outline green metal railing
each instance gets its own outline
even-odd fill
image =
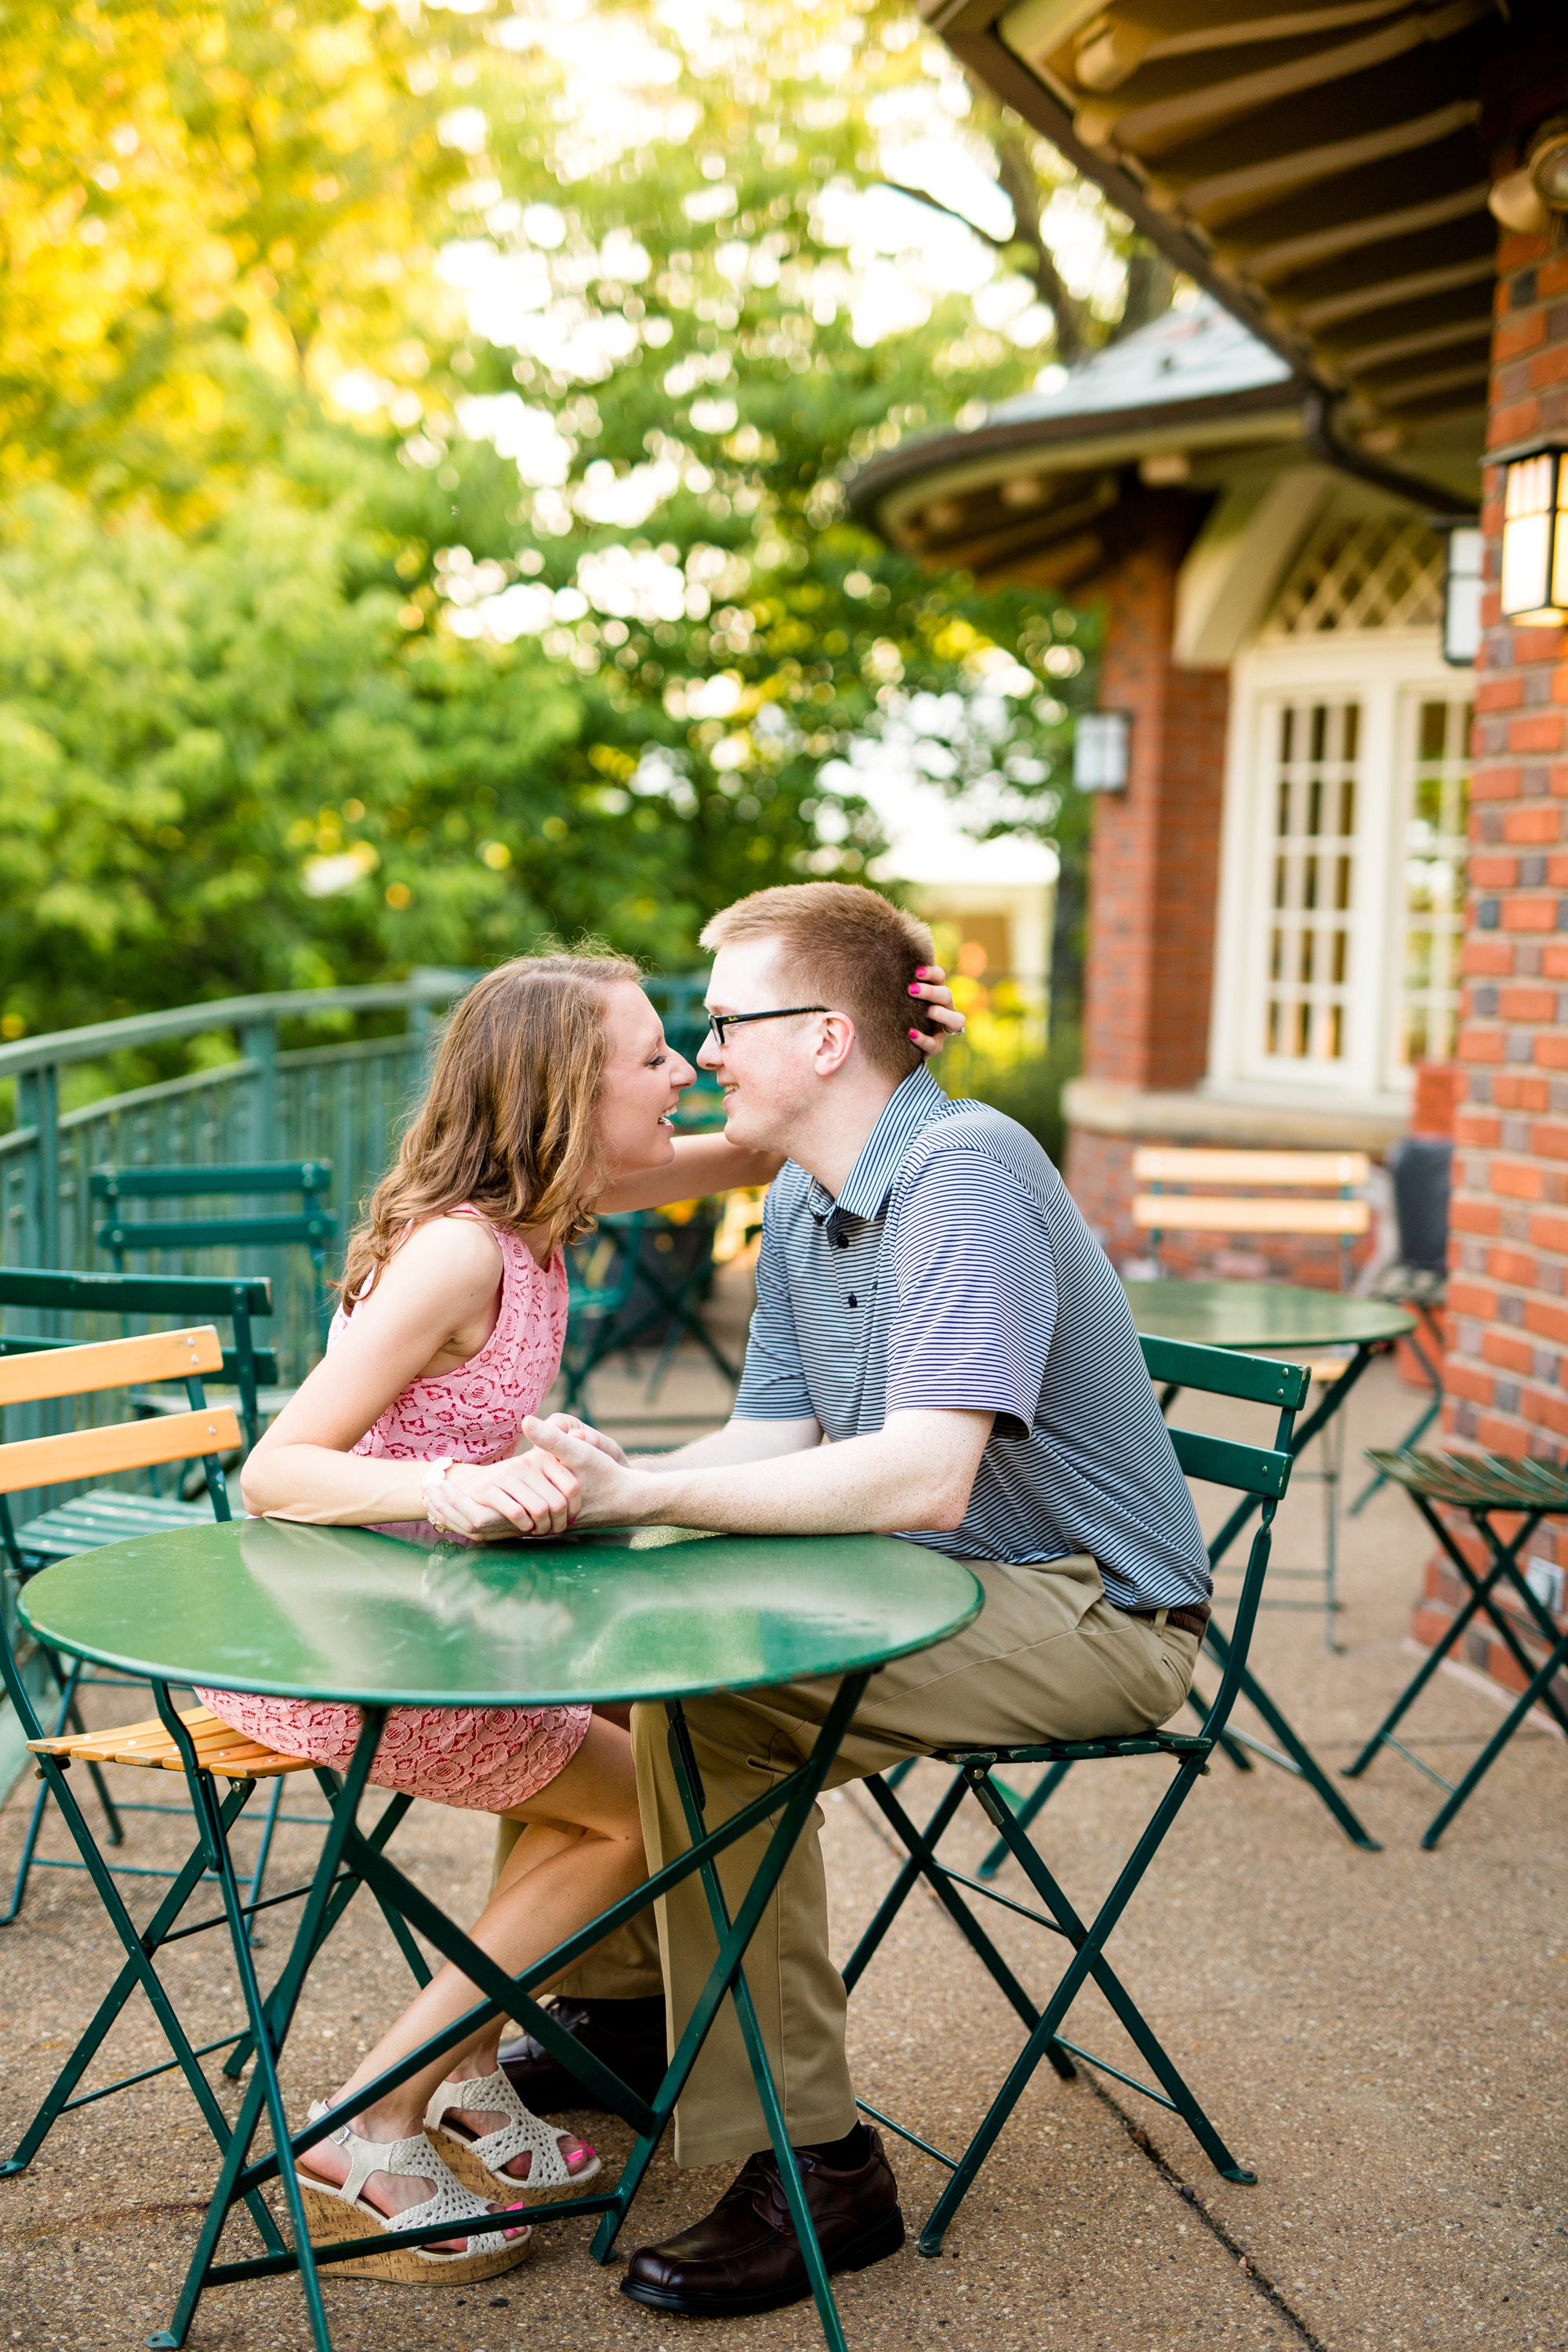
[[[333,1163],[332,1202],[343,1232],[385,1166],[400,1126],[417,1095],[435,1019],[468,983],[469,975],[431,971],[395,986],[293,992],[221,1001],[47,1035],[0,1048],[0,1078],[16,1080],[18,1124],[0,1140],[0,1265],[102,1271],[110,1263],[95,1248],[89,1176],[98,1167],[326,1158]],[[298,1381],[315,1354],[311,1270],[302,1251],[207,1250],[162,1254],[160,1273],[266,1274],[274,1281],[275,1315],[268,1339],[279,1351],[283,1378]],[[237,1036],[240,1053],[231,1063],[60,1112],[63,1072],[122,1054],[226,1029]],[[402,1034],[280,1052],[279,1028],[326,1013],[358,1015],[402,1010],[406,1019]]]
[[[184,1163],[195,1168],[237,1161],[328,1159],[334,1168],[331,1202],[345,1237],[393,1154],[399,1131],[417,1099],[438,1017],[480,975],[447,970],[417,971],[404,983],[225,999],[0,1045],[0,1079],[16,1082],[18,1125],[0,1139],[0,1265],[103,1271],[110,1262],[95,1248],[89,1177],[95,1167]],[[257,1337],[276,1348],[285,1381],[301,1379],[318,1351],[311,1270],[303,1251],[209,1250],[161,1253],[157,1271],[166,1274],[263,1274],[272,1278],[275,1307],[270,1330]],[[103,1064],[118,1055],[227,1030],[240,1048],[234,1062],[60,1112],[63,1073],[73,1066]],[[402,1033],[286,1051],[279,1048],[279,1029],[327,1014],[356,1016],[400,1011],[406,1024]],[[693,1052],[701,1029],[701,975],[650,981],[677,1048]]]

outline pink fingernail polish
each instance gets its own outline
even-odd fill
[[[919,1042],[919,1033],[915,1030],[911,1028],[908,1033],[910,1039],[913,1042]]]
[[[921,990],[918,984],[910,983],[908,992],[914,996],[919,996],[921,993]]]

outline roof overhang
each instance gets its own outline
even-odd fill
[[[1300,385],[1289,380],[1247,392],[1047,420],[1003,415],[975,428],[920,436],[858,468],[847,486],[851,511],[889,541],[931,563],[969,569],[983,577],[1005,569],[1011,573],[1055,551],[1071,551],[1056,570],[1063,583],[1088,573],[1101,550],[1091,542],[1119,499],[1128,470],[1169,454],[1186,462],[1209,455],[1222,472],[1226,457],[1303,438]]]
[[[1496,229],[1486,209],[1493,172],[1511,165],[1521,132],[1568,98],[1568,9],[1556,0],[923,0],[925,16],[963,63],[1046,137],[1183,270],[1288,364],[1299,385],[1343,402],[1342,421],[1391,447],[1434,421],[1473,415],[1478,457],[1489,375]]]

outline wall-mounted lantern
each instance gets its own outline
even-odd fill
[[[1525,625],[1553,625],[1568,617],[1568,512],[1563,509],[1568,488],[1562,450],[1551,446],[1514,457],[1505,465],[1500,605],[1504,619]]]
[[[1124,711],[1093,711],[1078,714],[1075,729],[1073,777],[1076,787],[1082,792],[1121,791],[1127,787],[1131,716]]]
[[[1446,662],[1454,667],[1473,667],[1481,641],[1482,534],[1479,527],[1462,524],[1440,517],[1432,519],[1432,528],[1445,537],[1446,551],[1441,650]]]

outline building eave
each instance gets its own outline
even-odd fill
[[[1252,450],[1301,440],[1303,429],[1298,385],[1289,381],[1243,393],[1182,402],[1162,402],[1094,415],[1004,420],[973,428],[921,435],[859,467],[847,483],[848,505],[857,519],[894,543],[939,562],[944,551],[940,536],[910,530],[911,519],[932,503],[955,500],[1029,473],[1060,483],[1113,472],[1156,454]],[[1069,496],[1062,507],[1075,509],[1079,501]],[[1042,538],[1064,535],[1047,528]],[[1041,512],[1042,525],[1056,519]]]
[[[1395,439],[1411,426],[1405,376],[1389,377],[1385,344],[1353,329],[1405,304],[1435,303],[1439,323],[1479,342],[1489,329],[1490,272],[1456,265],[1456,248],[1473,264],[1485,259],[1488,193],[1497,171],[1510,168],[1523,128],[1568,99],[1568,16],[1552,0],[1302,0],[1288,11],[1206,0],[1163,0],[1155,10],[1129,0],[925,0],[926,19],[970,70],[1039,131],[1152,242],[1291,370],[1300,394],[1313,392]]]

